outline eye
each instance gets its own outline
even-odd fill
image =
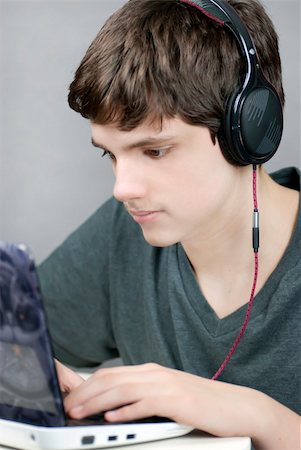
[[[166,148],[153,149],[149,149],[145,151],[146,154],[151,157],[155,159],[158,159],[163,157],[167,154],[170,149],[170,147],[164,147]]]
[[[108,156],[111,160],[115,161],[115,156],[113,155],[114,154],[108,151],[104,150],[103,151],[102,157]]]

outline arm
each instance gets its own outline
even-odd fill
[[[102,411],[107,411],[105,415],[106,419],[112,422],[133,420],[153,415],[164,416],[181,423],[189,425],[217,436],[250,436],[257,450],[299,450],[299,416],[284,406],[258,391],[248,388],[210,380],[172,369],[165,368],[156,364],[141,365],[99,370],[86,382],[75,388],[65,401],[66,410],[72,417],[79,418]]]
[[[265,395],[255,390],[258,398],[254,404],[257,410],[260,414],[256,421],[257,425],[257,429],[254,432],[253,442],[256,450],[279,450],[300,449],[301,442],[300,439],[300,416],[280,403]]]
[[[73,366],[85,367],[98,365],[102,362],[118,355],[112,330],[110,316],[109,267],[109,248],[111,228],[112,202],[108,201],[76,230],[39,266],[39,277],[55,355],[59,360]]]

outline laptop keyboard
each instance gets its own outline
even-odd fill
[[[69,426],[82,426],[101,425],[109,425],[110,423],[105,420],[103,415],[98,415],[97,417],[95,416],[96,417],[93,416],[81,419],[74,419],[68,418],[67,421],[66,425]]]

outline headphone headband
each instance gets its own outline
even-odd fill
[[[227,28],[234,36],[240,48],[246,64],[246,71],[243,82],[228,100],[221,131],[223,139],[222,140],[228,152],[236,162],[243,165],[252,164],[261,164],[267,161],[274,155],[281,141],[283,126],[283,114],[280,100],[274,88],[265,78],[260,68],[255,46],[246,27],[232,6],[226,0],[180,0],[181,2],[196,8],[210,19]]]

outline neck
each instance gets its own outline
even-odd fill
[[[246,167],[233,183],[231,195],[212,219],[195,235],[181,242],[206,297],[215,297],[224,303],[224,299],[237,298],[236,304],[233,304],[233,310],[237,307],[241,297],[243,302],[247,301],[248,291],[251,285],[254,268],[254,255],[252,243],[253,196],[252,173],[252,167]],[[297,192],[280,186],[269,177],[264,168],[257,168],[257,190],[258,206],[260,213],[260,225],[259,274],[256,292],[261,288],[282,257],[292,235],[296,221],[297,216],[299,196]],[[221,315],[230,312],[225,310]]]
[[[233,186],[231,194],[219,210],[202,229],[181,243],[196,273],[207,272],[219,274],[229,274],[236,271],[237,266],[248,268],[253,261],[252,236],[253,200],[252,167],[250,166],[241,171],[240,175],[233,181]],[[259,201],[261,197],[261,191],[262,177],[261,170],[257,170],[257,189]]]

